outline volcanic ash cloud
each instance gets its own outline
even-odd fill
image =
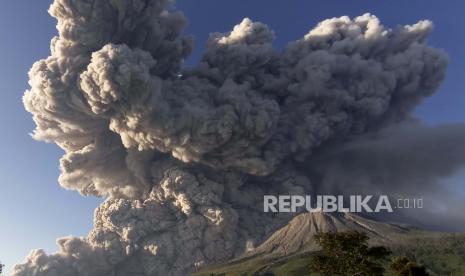
[[[181,63],[191,52],[192,40],[182,34],[187,21],[182,13],[174,12],[169,0],[81,0],[56,0],[48,12],[58,20],[58,35],[51,41],[51,56],[35,63],[30,72],[30,90],[24,94],[24,104],[37,125],[33,135],[36,139],[56,143],[66,152],[61,159],[60,185],[85,195],[104,196],[108,199],[95,211],[94,228],[86,238],[67,237],[58,240],[60,252],[48,256],[41,250],[32,251],[24,264],[16,266],[13,276],[117,275],[185,275],[200,267],[227,260],[239,255],[291,219],[287,214],[263,214],[261,206],[264,194],[298,194],[311,192],[318,183],[311,183],[311,175],[302,169],[308,156],[327,143],[343,143],[346,138],[361,135],[410,119],[409,113],[421,100],[434,92],[443,78],[447,63],[446,54],[425,44],[432,27],[431,21],[421,21],[413,25],[386,29],[374,15],[367,14],[351,19],[346,16],[323,21],[301,39],[290,43],[282,52],[272,48],[274,33],[264,24],[245,19],[229,33],[213,33],[209,39],[206,51],[197,67],[184,70]]]

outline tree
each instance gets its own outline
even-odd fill
[[[393,258],[391,263],[390,268],[396,272],[398,276],[427,276],[429,275],[426,271],[425,267],[418,264],[414,261],[408,258],[403,256],[401,257],[398,256]]]
[[[324,275],[345,276],[374,276],[383,275],[384,269],[381,263],[391,252],[387,248],[380,246],[368,247],[368,237],[366,234],[354,231],[336,233],[330,232],[315,235],[316,242],[322,247],[322,254],[313,257],[310,262],[310,267],[313,271],[318,272]]]
[[[2,275],[3,271],[3,269],[4,265],[0,262],[0,275]]]

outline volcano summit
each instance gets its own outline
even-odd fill
[[[345,146],[349,139],[353,144],[372,145],[371,133],[393,137],[393,130],[402,122],[409,121],[409,130],[421,129],[422,133],[436,132],[439,128],[427,128],[412,120],[410,113],[424,98],[433,94],[443,79],[448,59],[443,51],[429,47],[426,40],[432,28],[430,20],[390,29],[383,26],[375,15],[366,14],[352,19],[346,16],[325,20],[281,51],[275,50],[272,45],[275,34],[265,24],[244,18],[231,32],[212,34],[199,64],[193,68],[183,68],[183,60],[191,53],[192,39],[182,33],[187,19],[172,7],[172,0],[55,0],[48,12],[57,19],[58,35],[51,41],[51,55],[33,65],[29,75],[31,88],[24,94],[24,104],[37,124],[33,138],[55,143],[66,152],[60,161],[60,185],[85,195],[108,197],[95,212],[94,227],[86,238],[67,237],[57,240],[61,251],[50,256],[41,250],[32,251],[24,263],[16,266],[13,276],[186,275],[204,266],[229,260],[260,244],[272,233],[290,221],[291,214],[263,214],[263,194],[309,194],[327,187],[308,168],[306,161],[316,154],[327,157],[320,164],[328,164],[334,152],[327,150]],[[460,156],[447,164],[449,170],[463,163],[465,127],[451,126],[432,138],[419,152],[432,145],[443,145],[434,160],[422,158],[424,167],[452,153]],[[435,178],[446,170],[425,170],[424,178]]]

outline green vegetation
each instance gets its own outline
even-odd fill
[[[413,238],[410,240],[403,241],[401,246],[388,246],[394,256],[404,256],[411,260],[415,260],[416,266],[425,266],[427,275],[436,276],[461,276],[465,275],[465,235],[443,234],[445,235],[417,238]],[[266,275],[285,276],[327,276],[310,269],[311,258],[325,254],[321,251],[319,252],[301,252],[288,256],[255,256],[241,259],[219,266],[209,267],[193,275],[196,276],[208,276],[213,275],[217,276],[221,275],[228,276],[262,276]],[[396,276],[403,275],[391,268],[392,262],[386,261],[382,263],[385,270],[385,276]],[[413,276],[419,276],[416,274],[410,274]]]
[[[302,253],[285,257],[269,258],[263,259],[259,257],[257,258],[252,258],[245,260],[241,260],[238,262],[228,263],[227,265],[221,266],[209,267],[193,275],[195,276],[259,276],[271,275],[282,276],[322,276],[317,273],[311,273],[308,266],[309,260],[315,254],[311,253]]]
[[[402,246],[390,247],[397,255],[404,256],[414,259],[419,263],[425,265],[432,275],[462,276],[465,275],[465,235],[461,234],[444,234],[443,236],[429,239],[417,239],[413,240],[409,243]]]
[[[354,231],[342,232],[333,233],[331,232],[318,234],[314,236],[317,243],[322,249],[322,254],[312,257],[310,261],[310,267],[312,271],[317,271],[324,275],[345,276],[382,276],[385,270],[382,263],[391,252],[386,248],[382,246],[369,247],[368,242],[369,238],[366,234]]]
[[[420,265],[416,262],[404,256],[398,256],[393,258],[390,267],[398,276],[426,276],[430,275],[426,272],[426,267]]]

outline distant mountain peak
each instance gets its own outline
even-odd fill
[[[337,232],[356,231],[366,233],[369,238],[370,245],[382,245],[387,247],[398,255],[413,254],[430,269],[438,275],[465,275],[465,255],[461,253],[465,251],[465,235],[458,233],[445,233],[425,231],[416,227],[380,221],[369,218],[362,214],[346,213],[334,213],[314,212],[312,213],[303,213],[295,217],[284,226],[272,234],[260,245],[245,253],[240,257],[225,263],[205,268],[194,275],[198,276],[217,275],[263,275],[262,273],[267,271],[278,272],[274,275],[303,275],[299,272],[307,269],[309,258],[320,250],[314,238],[315,234],[327,232]],[[444,267],[444,263],[454,259],[450,267]]]
[[[397,243],[403,240],[429,233],[414,227],[378,221],[356,214],[347,212],[341,213],[307,212],[294,217],[288,224],[275,232],[259,246],[244,255],[246,256],[261,255],[287,255],[304,251],[315,251],[319,249],[314,238],[314,234],[329,232],[342,232],[351,230],[366,233],[370,239],[370,243],[375,244],[390,244]]]

